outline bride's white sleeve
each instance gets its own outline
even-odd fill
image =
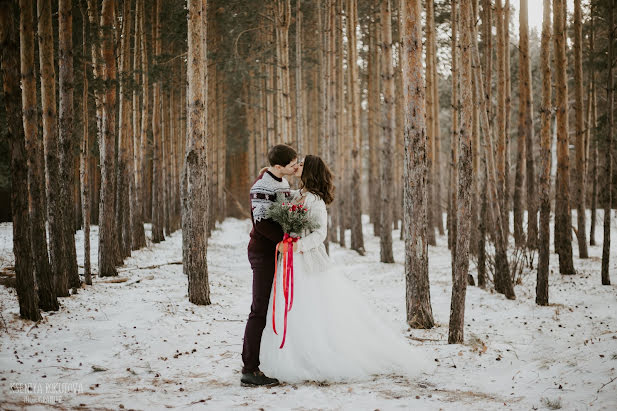
[[[313,201],[310,205],[312,213],[316,218],[319,228],[297,241],[297,251],[300,252],[308,251],[317,247],[324,242],[327,235],[327,212],[325,204],[320,198],[319,200]]]

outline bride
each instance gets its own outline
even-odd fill
[[[326,205],[332,203],[334,189],[331,172],[320,157],[307,155],[295,174],[301,178],[301,189],[294,193],[293,202],[306,206],[311,217],[319,223],[319,228],[309,233],[302,233],[301,238],[294,243],[293,268],[293,304],[287,315],[287,326],[284,344],[281,348],[284,331],[284,310],[282,257],[278,263],[276,281],[272,289],[265,328],[262,337],[260,351],[261,368],[264,373],[285,382],[320,381],[335,382],[368,379],[371,375],[392,373],[412,377],[431,368],[427,355],[414,347],[368,303],[367,299],[345,275],[330,268],[333,264],[326,252],[323,242],[326,238],[328,217]],[[273,328],[273,304],[276,308],[275,316],[276,334]],[[272,298],[276,286],[276,301]]]

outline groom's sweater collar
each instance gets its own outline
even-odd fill
[[[267,173],[274,179],[279,182],[282,182],[282,177],[278,177],[268,170],[266,170],[266,174]]]

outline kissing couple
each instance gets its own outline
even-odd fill
[[[324,245],[327,234],[328,216],[327,207],[334,199],[333,175],[320,156],[308,155],[299,161],[296,151],[290,146],[281,144],[271,147],[267,156],[270,166],[262,170],[250,190],[252,227],[248,249],[248,258],[253,272],[252,301],[244,335],[242,358],[243,363],[241,382],[243,386],[279,385],[279,380],[288,383],[297,383],[305,381],[337,382],[369,379],[372,375],[394,373],[412,378],[432,368],[426,354],[410,344],[394,324],[390,323],[371,305],[366,297],[340,270],[342,266],[329,258]],[[291,204],[306,208],[309,217],[318,223],[318,228],[298,233],[300,238],[293,243],[292,275],[291,279],[292,307],[288,307],[284,292],[290,285],[285,283],[283,254],[276,252],[285,235],[281,225],[268,216],[268,211],[282,193]],[[300,190],[291,190],[287,180],[289,176],[300,177]],[[283,345],[280,326],[274,321],[286,318]]]

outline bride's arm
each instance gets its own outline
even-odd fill
[[[314,215],[317,217],[317,223],[319,224],[319,228],[297,241],[297,251],[302,252],[310,250],[319,246],[325,239],[327,235],[327,212],[325,204],[321,199],[313,202],[310,206]]]

